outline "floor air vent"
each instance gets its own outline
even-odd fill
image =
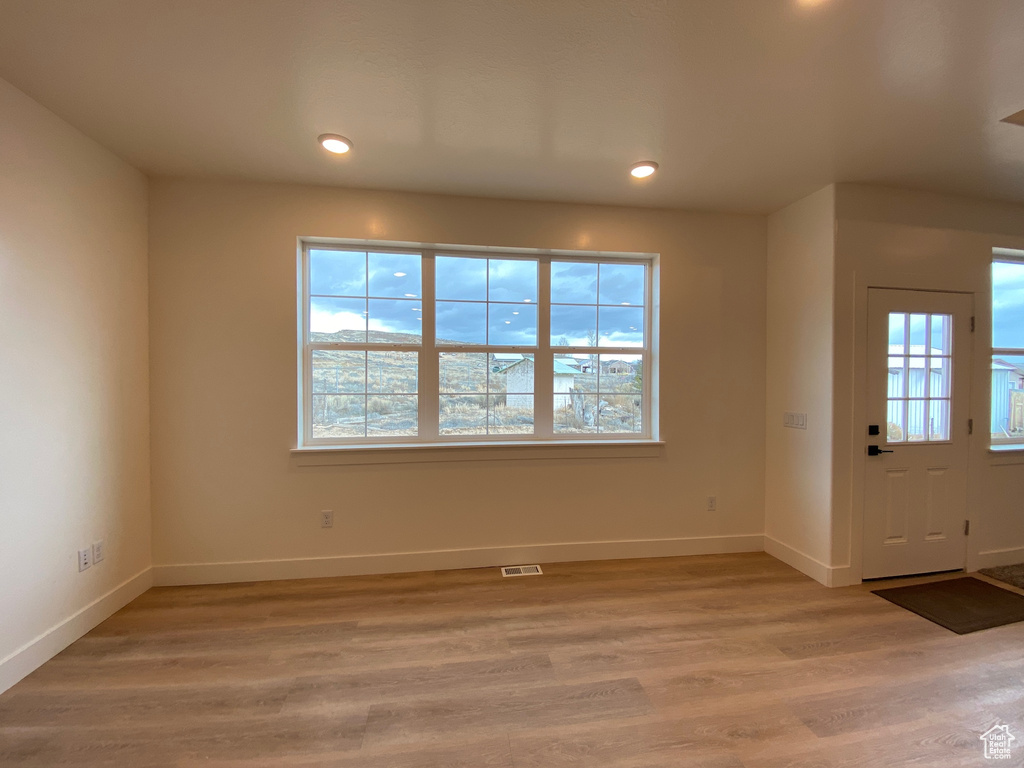
[[[521,576],[542,575],[542,571],[539,565],[524,565],[520,566],[508,566],[500,567],[503,577]]]

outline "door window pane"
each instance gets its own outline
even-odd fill
[[[923,354],[926,350],[926,331],[927,315],[919,314],[911,314],[909,317],[909,341],[911,354]]]
[[[949,418],[949,400],[931,400],[929,403],[929,422],[928,427],[929,439],[935,441],[944,441],[950,439]]]
[[[950,316],[942,315],[931,315],[931,354],[947,355],[951,355],[952,351],[952,325]]]
[[[887,441],[891,443],[900,442],[925,442],[949,439],[949,421],[951,381],[952,316],[935,314],[890,313],[887,353],[888,364],[887,377]]]
[[[889,350],[890,354],[897,354],[901,355],[906,354],[905,345],[906,315],[902,313],[891,313],[889,317]]]
[[[906,442],[905,417],[905,400],[889,400],[887,410],[887,442],[892,443]]]
[[[949,398],[951,390],[951,382],[950,378],[951,362],[949,358],[931,358],[930,362],[931,368],[929,386],[929,397],[934,398]]]
[[[927,401],[923,400],[909,400],[907,403],[907,442],[918,442],[927,440],[926,422],[927,418]]]

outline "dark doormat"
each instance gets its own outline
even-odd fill
[[[1024,589],[1024,563],[1012,565],[983,569],[982,568],[979,572],[993,578],[1019,588]]]
[[[1024,621],[1024,596],[1009,591],[972,577],[966,577],[872,591],[877,595],[959,634],[964,634],[1017,622]]]

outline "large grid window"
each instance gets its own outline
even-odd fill
[[[997,258],[992,265],[992,306],[993,350],[991,366],[991,442],[994,447],[1024,447],[1024,252],[1012,259]]]
[[[479,252],[306,243],[303,248],[301,276],[302,354],[301,432],[303,445],[598,439],[651,439],[652,431],[651,381],[652,267],[651,259]]]

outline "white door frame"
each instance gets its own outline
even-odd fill
[[[865,424],[867,417],[868,298],[872,289],[894,290],[966,295],[972,298],[975,316],[978,310],[978,293],[968,290],[958,290],[941,287],[910,287],[910,283],[920,283],[908,274],[904,284],[875,284],[856,277],[852,301],[854,321],[853,358],[851,362],[853,369],[852,413],[847,412],[852,418],[850,440],[845,449],[848,453],[850,519],[849,536],[849,564],[847,568],[840,566],[836,569],[836,586],[861,583],[863,574],[863,546],[865,507],[866,501],[864,491],[867,467]],[[974,334],[971,334],[970,365],[972,369],[971,385],[965,418],[972,418],[977,426],[977,400],[974,357],[977,351]],[[968,440],[967,490],[969,510],[974,498],[973,445],[977,435],[969,435]],[[965,548],[964,569],[970,571],[971,561],[970,537]]]

